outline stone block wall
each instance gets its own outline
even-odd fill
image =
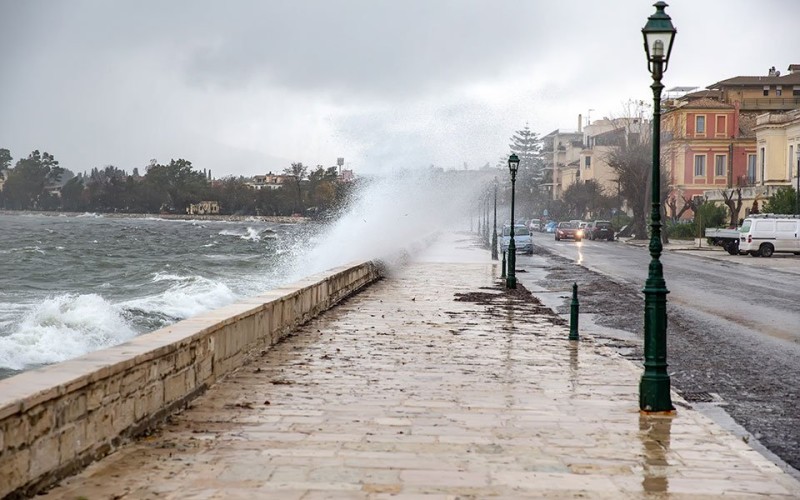
[[[372,261],[335,269],[137,337],[126,343],[65,362],[34,370],[0,381],[0,498],[29,496],[105,455],[126,440],[154,427],[168,415],[177,411],[221,377],[242,365],[254,350],[260,351],[276,343],[292,330],[380,277],[381,269]]]

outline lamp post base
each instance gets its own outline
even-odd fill
[[[639,407],[642,412],[650,413],[659,412],[674,412],[675,409],[671,402],[670,387],[670,380],[668,375],[660,375],[644,374],[640,381],[639,392],[640,398]]]
[[[517,280],[515,276],[515,257],[516,251],[513,245],[513,235],[511,236],[512,240],[508,252],[508,266],[506,282],[506,287],[510,289],[515,289],[517,286]]]

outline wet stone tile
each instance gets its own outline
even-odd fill
[[[728,433],[691,410],[681,408],[676,417],[657,420],[638,415],[638,383],[640,368],[587,338],[575,347],[566,341],[568,330],[527,302],[510,299],[497,279],[497,266],[491,263],[412,263],[301,327],[290,337],[211,388],[155,436],[128,445],[45,494],[43,498],[104,498],[125,494],[132,498],[485,498],[696,498],[706,495],[800,497],[800,484]],[[455,300],[455,293],[490,292],[494,298],[486,303]]]

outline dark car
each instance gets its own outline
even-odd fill
[[[591,240],[599,240],[614,241],[615,235],[611,222],[607,221],[597,220],[590,223],[588,227],[586,236]]]
[[[583,230],[580,228],[578,223],[568,222],[560,222],[555,230],[555,240],[558,241],[562,239],[572,239],[576,241],[581,241],[583,238]]]

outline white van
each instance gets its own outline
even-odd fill
[[[766,214],[761,216],[752,216],[745,219],[740,229],[739,253],[755,256],[771,257],[774,252],[789,252],[800,256],[800,217]]]

